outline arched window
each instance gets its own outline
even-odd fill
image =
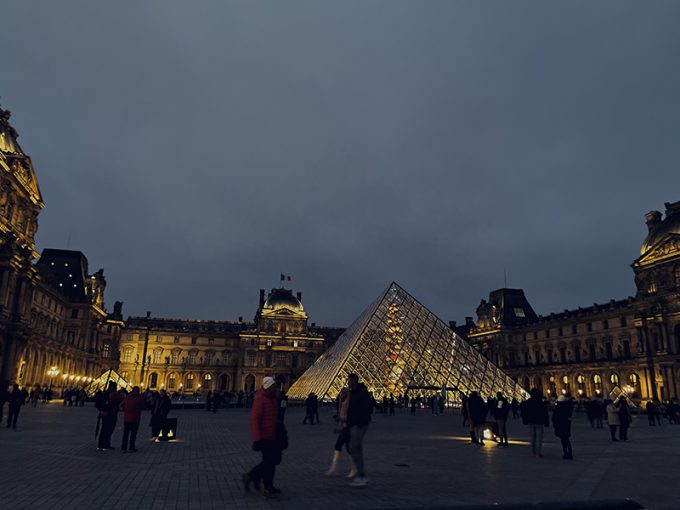
[[[250,374],[245,377],[244,388],[245,391],[254,391],[255,387],[255,379],[254,375]]]
[[[171,373],[168,377],[168,389],[172,390],[176,388],[177,384],[177,377],[175,373]]]
[[[123,359],[122,361],[127,363],[131,362],[132,352],[132,348],[130,347],[126,347],[124,350],[123,355]]]
[[[596,373],[593,377],[593,382],[595,390],[596,395],[600,395],[602,390],[602,379],[600,375]]]
[[[207,390],[212,390],[213,388],[212,379],[212,375],[210,374],[205,374],[203,380],[202,389]]]
[[[157,387],[158,381],[158,373],[154,372],[150,374],[149,381],[149,388],[153,389]]]
[[[619,378],[617,374],[616,373],[612,373],[610,376],[610,382],[614,385],[618,385],[619,383]]]
[[[195,378],[194,374],[190,373],[191,374],[187,374],[185,386],[187,390],[192,390],[194,387]]]
[[[222,374],[220,377],[220,382],[219,384],[220,390],[224,391],[228,389],[229,380],[229,376],[226,374]]]

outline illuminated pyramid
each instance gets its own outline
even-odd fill
[[[411,397],[418,395],[430,395],[435,391],[455,391],[448,397],[458,399],[458,392],[478,391],[485,399],[500,390],[506,397],[523,400],[528,396],[524,390],[397,284],[393,282],[359,317],[343,334],[330,349],[319,358],[289,389],[288,398],[301,400],[313,391],[320,399],[333,400],[346,385],[348,373],[357,373],[376,399],[391,395],[398,397],[408,392]]]
[[[105,391],[108,387],[109,382],[115,382],[118,390],[123,389],[130,391],[133,386],[124,379],[116,370],[110,369],[103,373],[84,388],[84,390],[88,397],[92,397],[99,391]]]

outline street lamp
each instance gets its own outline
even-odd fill
[[[59,371],[56,366],[52,366],[48,371],[48,374],[50,378],[50,381],[49,390],[53,389],[52,388],[53,382],[55,376],[58,375]]]

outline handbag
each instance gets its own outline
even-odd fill
[[[282,422],[278,422],[276,426],[276,444],[279,449],[284,450],[288,448],[288,434],[285,426]]]

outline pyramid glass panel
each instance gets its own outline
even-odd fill
[[[424,391],[454,391],[448,397],[457,400],[459,391],[466,393],[477,391],[486,398],[501,390],[507,397],[522,400],[528,397],[524,390],[397,284],[393,282],[359,317],[341,336],[332,347],[293,384],[288,393],[290,399],[304,399],[310,392],[325,400],[333,400],[346,385],[347,374],[356,373],[377,399],[391,395],[398,397],[407,393],[420,394]]]
[[[123,389],[129,391],[134,387],[124,379],[116,370],[110,369],[103,373],[84,388],[84,390],[88,397],[93,397],[97,392],[101,390],[103,391],[107,389],[109,382],[115,382],[118,390]]]

